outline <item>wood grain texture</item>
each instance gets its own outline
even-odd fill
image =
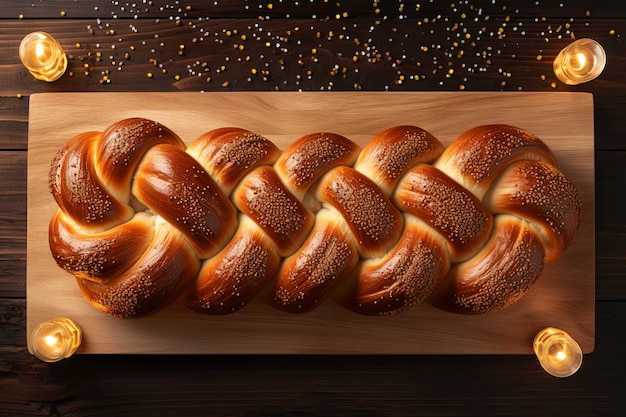
[[[531,353],[532,336],[547,324],[565,328],[580,342],[586,354],[594,349],[594,220],[593,97],[588,94],[564,93],[209,93],[150,93],[46,94],[32,96],[29,133],[28,232],[28,317],[27,330],[41,321],[59,315],[75,318],[85,331],[85,341],[79,353],[369,353]],[[211,128],[235,125],[264,134],[282,148],[298,137],[316,131],[335,131],[363,144],[379,131],[396,124],[415,124],[429,130],[446,145],[469,127],[490,123],[508,123],[533,131],[552,148],[561,164],[561,168],[576,184],[584,200],[583,223],[574,243],[558,263],[546,267],[543,276],[523,300],[506,311],[488,316],[470,317],[446,313],[424,304],[396,317],[374,318],[355,315],[329,301],[310,314],[294,316],[279,312],[257,302],[230,316],[214,318],[191,313],[176,304],[151,317],[124,321],[108,317],[89,306],[82,298],[74,281],[54,264],[47,247],[47,223],[57,207],[47,191],[47,175],[50,160],[57,147],[75,134],[88,130],[100,130],[117,120],[131,115],[152,118],[168,126],[188,142]]]
[[[531,16],[537,14],[537,5],[533,2],[520,2],[509,7],[487,0],[474,1],[464,8],[464,4],[452,3],[445,1],[409,2],[403,3],[378,1],[366,2],[359,0],[330,1],[326,0],[286,0],[262,2],[252,2],[244,0],[212,1],[193,1],[175,2],[164,0],[157,0],[130,2],[113,1],[108,4],[104,1],[74,2],[69,5],[67,0],[48,0],[33,3],[9,2],[0,11],[0,18],[16,18],[21,14],[23,19],[64,17],[76,19],[88,17],[98,18],[107,17],[136,19],[168,19],[174,16],[185,18],[196,18],[261,17],[269,19],[306,16],[315,16],[320,19],[336,19],[336,15],[345,15],[352,18],[385,16],[413,18],[436,17],[442,14],[450,14],[468,11],[495,19],[503,19],[509,16]],[[541,3],[541,12],[543,17],[560,17],[566,14],[576,19],[593,18],[612,18],[625,16],[620,0],[601,0],[592,4],[580,3],[568,3],[566,8],[559,2]]]
[[[0,171],[3,184],[0,193],[0,233],[6,233],[0,251],[0,416],[237,416],[241,417],[370,416],[546,416],[620,416],[626,408],[622,379],[624,373],[623,348],[626,344],[626,222],[622,208],[626,202],[624,167],[626,163],[626,92],[625,64],[626,4],[621,0],[534,2],[506,0],[383,2],[305,0],[293,9],[294,0],[255,2],[247,0],[209,1],[85,1],[51,0],[26,2],[0,0]],[[332,83],[334,91],[349,90],[361,82],[364,89],[402,91],[458,91],[461,83],[467,91],[592,92],[594,97],[596,166],[596,347],[575,376],[561,380],[544,373],[532,355],[78,355],[56,364],[43,364],[26,351],[26,171],[28,95],[43,92],[236,91],[265,91],[269,89],[319,91]],[[552,85],[551,60],[570,36],[596,38],[605,48],[610,59],[600,79],[578,86]],[[56,34],[70,53],[70,75],[52,84],[35,81],[20,63],[16,52],[21,38],[35,28]],[[384,60],[351,62],[351,55],[369,51],[404,59],[401,67]],[[237,28],[248,36],[243,55],[234,53],[239,36],[226,37],[223,30]],[[198,62],[209,68],[212,81],[186,73]],[[267,61],[271,64],[269,80],[250,76],[250,68],[262,69]],[[146,71],[154,71],[153,57],[169,71],[147,80]],[[399,74],[423,75],[427,78],[394,85]],[[451,43],[467,31],[472,39],[454,49]],[[264,45],[265,40],[279,41],[290,53]],[[203,42],[191,42],[202,30],[213,35]],[[349,69],[345,76],[332,74],[334,64]],[[116,65],[127,51],[131,55],[119,72]],[[253,58],[245,64],[233,65],[239,55]],[[287,44],[282,41],[294,27],[300,27]],[[109,73],[111,84],[100,84],[102,75]],[[186,55],[178,56],[179,44],[186,45]],[[318,48],[318,63],[313,62],[312,48]],[[348,12],[348,18],[335,19],[335,13]],[[182,17],[177,30],[171,16]],[[281,57],[286,64],[283,72],[276,63]],[[83,75],[86,62],[90,65],[90,75]],[[325,39],[333,31],[333,42]],[[218,74],[221,64],[228,67]]]
[[[28,354],[25,347],[25,300],[7,301],[1,300],[0,315],[7,318],[0,331],[4,345],[0,353],[0,415],[9,417],[39,415],[60,416],[173,416],[240,416],[244,417],[373,416],[490,416],[551,417],[564,415],[579,417],[602,416],[619,416],[626,404],[619,381],[623,374],[623,365],[619,360],[626,337],[622,330],[626,324],[626,302],[597,303],[597,330],[598,350],[585,357],[580,372],[567,379],[554,378],[541,370],[535,357],[528,355],[176,355],[77,355],[56,364],[45,364]]]

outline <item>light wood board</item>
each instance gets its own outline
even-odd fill
[[[595,338],[594,185],[594,151],[593,97],[586,93],[487,92],[483,93],[309,92],[225,93],[58,93],[33,95],[30,100],[28,167],[27,332],[42,321],[59,316],[74,318],[84,331],[84,341],[77,353],[101,353],[178,354],[215,353],[250,354],[254,353],[397,354],[531,354],[534,334],[545,326],[556,326],[568,331],[581,345],[585,354],[593,351]],[[578,187],[584,202],[583,221],[573,244],[557,263],[547,266],[539,280],[521,301],[505,311],[481,316],[464,316],[441,311],[425,303],[395,317],[368,317],[355,314],[328,300],[318,309],[303,315],[292,315],[278,311],[257,300],[233,315],[214,317],[194,313],[177,304],[147,318],[124,320],[109,317],[91,307],[82,297],[74,279],[56,265],[49,251],[47,239],[48,223],[57,207],[48,190],[47,178],[51,159],[61,143],[84,131],[102,130],[117,120],[135,116],[151,118],[169,127],[188,143],[204,132],[217,127],[234,126],[246,128],[266,136],[283,149],[293,140],[305,134],[321,131],[340,133],[363,145],[378,131],[400,124],[413,124],[428,130],[446,145],[468,128],[483,124],[507,123],[532,131],[545,141],[554,151],[562,169]]]

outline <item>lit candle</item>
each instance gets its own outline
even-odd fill
[[[553,63],[553,70],[558,79],[564,83],[570,85],[575,85],[590,81],[598,77],[603,70],[606,64],[606,55],[604,50],[600,44],[591,39],[581,39],[574,42],[562,50],[557,56]]]
[[[30,335],[28,348],[30,353],[45,362],[56,362],[62,359],[69,357],[76,352],[82,341],[82,332],[75,322],[67,318],[58,318],[41,323],[33,329]]]
[[[562,330],[552,327],[548,327],[539,332],[534,339],[533,347],[541,365],[545,371],[554,376],[559,377],[567,377],[573,375],[581,366],[583,354],[579,345],[569,334]]]
[[[33,32],[23,38],[19,48],[19,55],[21,60],[24,65],[34,77],[40,80],[51,82],[56,80],[64,74],[67,68],[67,57],[61,45],[50,35],[44,32]]]

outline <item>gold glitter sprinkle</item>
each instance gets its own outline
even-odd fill
[[[152,72],[149,72],[146,74],[147,78],[152,78],[153,76]]]

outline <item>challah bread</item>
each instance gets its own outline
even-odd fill
[[[296,313],[312,310],[330,297],[357,313],[373,315],[396,314],[424,300],[440,308],[466,314],[499,311],[518,301],[538,278],[545,263],[556,261],[571,243],[580,222],[581,202],[574,185],[558,170],[551,150],[532,133],[507,125],[480,126],[466,131],[446,149],[432,134],[414,126],[395,126],[376,135],[363,149],[344,136],[323,132],[304,135],[282,152],[269,139],[244,129],[227,127],[206,132],[186,148],[179,136],[157,122],[138,118],[119,121],[102,132],[87,132],[74,137],[59,150],[50,167],[50,190],[60,208],[49,223],[49,246],[58,265],[75,276],[86,299],[100,310],[117,317],[136,317],[157,311],[178,299],[194,311],[210,314],[231,314],[258,297],[280,310]]]

